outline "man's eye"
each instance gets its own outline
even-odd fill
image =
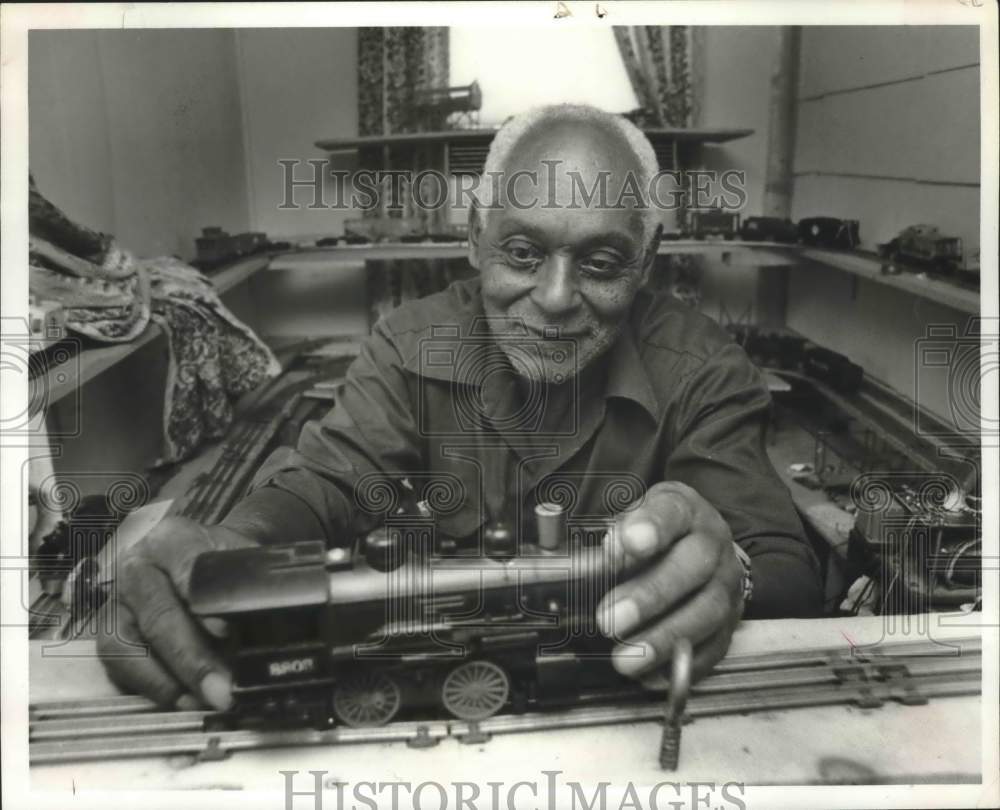
[[[530,265],[538,262],[541,258],[541,252],[533,245],[529,243],[520,241],[515,241],[505,245],[505,251],[509,258],[519,265]]]
[[[602,253],[591,254],[582,261],[581,266],[585,271],[598,276],[609,276],[614,275],[620,272],[624,263],[619,257],[612,254],[600,252]]]

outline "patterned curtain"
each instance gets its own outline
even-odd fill
[[[701,123],[701,98],[703,73],[700,62],[704,51],[703,29],[683,26],[615,26],[613,31],[629,79],[640,105],[640,110],[628,117],[641,127],[695,127]],[[676,298],[697,309],[701,307],[702,265],[697,256],[673,254],[657,257],[657,271],[651,278],[651,286],[665,289]],[[675,227],[683,232],[688,222],[687,204],[675,213]]]
[[[419,131],[418,123],[412,113],[414,94],[418,89],[449,86],[449,29],[445,27],[385,27],[381,28],[359,28],[358,33],[359,133],[363,136]]]
[[[698,101],[692,67],[694,58],[693,29],[686,26],[616,26],[612,29],[630,81],[644,114],[642,125],[653,127],[692,127],[698,117],[696,108]]]
[[[449,86],[449,29],[445,27],[382,27],[358,29],[359,134],[363,136],[422,131],[426,125],[415,113],[414,98],[417,90]],[[449,264],[438,260],[370,262],[368,277],[372,322],[403,301],[428,294],[444,287],[452,279]],[[398,150],[380,149],[369,152],[365,157],[376,164],[371,168],[407,169],[417,172],[425,168],[440,167],[426,149],[401,154]],[[404,210],[387,210],[383,207],[365,212],[366,217],[404,218],[421,221],[427,230],[433,230],[442,219],[441,212],[428,212],[409,206]]]

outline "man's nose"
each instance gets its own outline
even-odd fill
[[[552,316],[562,316],[574,310],[579,306],[581,298],[576,274],[571,257],[558,254],[548,256],[536,276],[536,284],[531,295],[534,302],[545,314]]]

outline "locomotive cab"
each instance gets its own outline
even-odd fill
[[[279,546],[252,547],[203,554],[195,561],[190,584],[191,613],[202,618],[220,618],[227,622],[225,653],[233,674],[233,697],[241,718],[251,716],[271,725],[315,725],[328,723],[327,696],[332,680],[324,643],[328,587],[327,554],[322,541]]]

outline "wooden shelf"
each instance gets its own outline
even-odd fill
[[[159,326],[150,322],[145,331],[133,340],[127,343],[85,348],[67,361],[48,369],[45,375],[46,394],[45,403],[51,405],[110,368],[116,365],[161,336],[163,332]],[[221,294],[244,281],[255,273],[267,267],[271,259],[267,254],[247,258],[225,268],[210,277],[217,291]]]
[[[412,145],[447,142],[468,144],[491,141],[499,130],[490,128],[416,133],[364,136],[352,138],[325,139],[315,142],[316,147],[328,152],[385,146]],[[642,130],[652,140],[671,140],[681,143],[724,143],[751,135],[755,130],[743,128],[650,128]]]
[[[353,264],[373,261],[463,259],[468,253],[468,244],[463,242],[449,243],[390,243],[334,246],[303,249],[275,257],[268,269],[277,270],[305,269],[338,264]],[[774,266],[786,266],[790,263],[788,255],[783,249],[789,246],[775,243],[714,240],[675,240],[661,242],[658,255],[684,254],[709,256],[730,264],[761,267]]]
[[[813,265],[835,269],[936,302],[969,314],[980,314],[980,297],[978,292],[946,281],[905,273],[898,275],[882,274],[880,260],[867,254],[765,242],[680,240],[662,242],[659,255],[686,254],[710,256],[729,264],[759,267]],[[274,256],[261,254],[239,261],[215,273],[211,278],[218,292],[222,294],[264,269],[285,270],[305,269],[334,264],[354,264],[372,261],[427,259],[459,259],[465,257],[468,247],[463,243],[365,244],[306,249]],[[142,335],[129,343],[85,349],[73,358],[48,370],[46,378],[48,404],[54,403],[156,339],[162,334],[162,330],[152,322]]]
[[[784,246],[784,250],[794,259],[793,264],[811,263],[843,271],[879,284],[901,290],[969,314],[979,315],[980,311],[980,292],[947,281],[919,275],[905,271],[897,275],[881,273],[883,262],[872,254],[796,246]]]
[[[346,264],[374,261],[457,259],[465,257],[469,249],[466,242],[450,242],[448,243],[390,243],[343,245],[323,247],[309,247],[277,256],[270,262],[270,269],[279,270],[342,262]]]
[[[672,240],[660,242],[659,255],[683,254],[707,256],[733,266],[764,267],[793,267],[801,265],[816,265],[835,269],[939,303],[969,314],[980,314],[980,299],[979,292],[948,281],[905,272],[895,275],[881,273],[881,259],[871,254],[834,250],[780,243],[715,240]],[[321,248],[306,248],[299,251],[278,256],[271,262],[271,269],[280,270],[304,269],[341,263],[355,263],[374,260],[443,259],[464,258],[468,249],[466,243],[416,243],[412,244],[384,243],[380,244],[335,246]]]
[[[239,261],[220,270],[209,276],[217,292],[221,295],[244,281],[269,265],[273,254],[259,254]]]

